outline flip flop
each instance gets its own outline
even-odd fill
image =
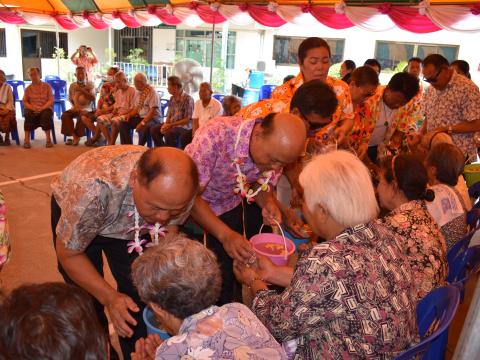
[[[48,148],[52,148],[53,147],[53,143],[50,141],[46,142],[46,143],[45,147]]]
[[[29,143],[24,143],[23,147],[26,149],[30,149],[31,148],[31,144]]]
[[[66,140],[65,145],[72,145],[73,144],[73,140],[71,139],[67,139],[67,142]]]

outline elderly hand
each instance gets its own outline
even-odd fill
[[[292,209],[287,209],[284,215],[284,224],[290,233],[292,233],[295,237],[300,238],[305,238],[310,236],[306,233],[304,228],[305,224],[299,216],[297,216],[296,212]]]
[[[145,126],[145,122],[142,120],[136,127],[136,129],[135,129],[137,132],[142,131]]]
[[[164,134],[169,130],[171,129],[169,128],[173,128],[172,127],[170,123],[166,123],[162,125],[161,129],[161,133]]]
[[[140,310],[136,303],[128,296],[119,292],[115,292],[111,298],[107,300],[105,306],[108,312],[112,323],[119,336],[124,337],[130,337],[133,335],[133,331],[128,324],[135,326],[138,325],[136,321],[131,315],[128,311],[139,312]]]
[[[155,359],[149,356],[146,350],[145,343],[145,338],[141,338],[135,342],[135,352],[131,354],[131,359],[134,360],[146,360]]]
[[[263,219],[264,224],[271,226],[276,226],[277,224],[282,222],[282,214],[280,209],[274,200],[270,199],[265,202],[265,203],[262,209],[262,213]]]
[[[341,126],[334,129],[334,135],[336,139],[338,145],[342,145],[347,139],[347,130]]]
[[[233,270],[236,277],[239,282],[246,285],[250,285],[254,278],[261,278],[259,274],[252,268],[247,266],[243,263],[236,260],[235,259],[233,266]]]
[[[163,343],[163,341],[158,334],[149,334],[145,341],[145,349],[147,353],[150,357],[151,359],[155,359],[156,351],[159,346]]]
[[[362,143],[359,147],[357,153],[358,158],[362,160],[367,156],[368,147],[368,143]]]
[[[225,250],[232,259],[246,263],[250,261],[255,254],[249,241],[248,241],[241,235],[237,233],[232,231],[232,233],[223,244]]]

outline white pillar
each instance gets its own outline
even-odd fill
[[[109,65],[112,66],[112,31],[111,27],[108,27],[108,62]]]

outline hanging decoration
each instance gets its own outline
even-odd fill
[[[143,8],[117,10],[101,12],[91,12],[91,8],[81,13],[75,12],[71,14],[61,11],[37,13],[25,11],[22,7],[12,8],[5,6],[0,11],[0,22],[19,25],[26,24],[36,25],[57,24],[64,29],[73,30],[90,26],[101,31],[109,27],[119,30],[125,27],[156,26],[160,24],[175,25],[182,23],[195,27],[204,24],[219,24],[228,21],[236,25],[248,25],[256,22],[267,27],[279,27],[288,23],[306,26],[312,25],[317,22],[334,29],[344,29],[356,26],[371,31],[385,31],[397,27],[413,33],[429,33],[442,30],[461,32],[480,32],[480,3],[466,3],[455,5],[444,5],[424,0],[417,5],[404,5],[388,2],[363,6],[347,4],[341,1],[333,5],[319,5],[306,1],[298,5],[282,4],[282,1],[271,1],[263,5],[246,2],[237,4],[223,4],[220,0],[212,3],[194,1],[177,5],[165,4],[149,5]]]

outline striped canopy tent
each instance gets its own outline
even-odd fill
[[[300,1],[296,0],[282,1],[226,1],[148,0],[8,0],[0,2],[0,21],[12,24],[29,24],[38,25],[55,22],[62,28],[69,30],[91,26],[96,29],[153,26],[161,24],[176,25],[183,23],[195,27],[204,23],[219,24],[229,20],[232,24],[245,25],[256,22],[268,27],[278,27],[288,23],[306,26],[319,22],[331,28],[342,29],[357,26],[370,31],[384,31],[397,27],[415,33],[431,33],[442,29],[461,32],[480,32],[480,1],[474,1],[438,0],[377,2],[373,1],[351,0],[334,2],[330,1]]]

